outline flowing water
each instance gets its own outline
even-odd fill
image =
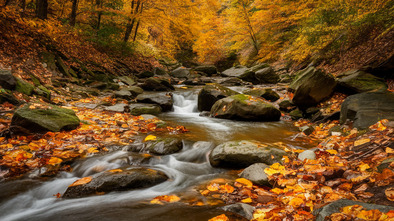
[[[174,92],[174,111],[160,115],[163,120],[186,126],[191,131],[183,135],[184,147],[181,152],[167,156],[155,157],[147,162],[142,161],[141,166],[164,171],[170,179],[165,182],[150,188],[120,192],[115,192],[103,195],[73,199],[57,199],[54,195],[58,193],[64,193],[68,186],[79,178],[92,175],[104,171],[133,165],[134,154],[123,150],[114,151],[102,156],[96,156],[79,160],[72,165],[74,172],[62,172],[56,177],[43,181],[27,178],[0,183],[0,221],[15,220],[105,220],[206,220],[222,213],[218,206],[189,206],[183,203],[177,203],[161,205],[150,204],[149,201],[156,196],[163,195],[176,194],[184,200],[202,199],[197,190],[198,186],[210,180],[217,178],[233,179],[234,175],[223,169],[211,168],[208,159],[209,150],[215,145],[230,140],[254,140],[271,143],[280,142],[294,146],[306,146],[292,139],[297,132],[290,122],[268,122],[262,123],[233,121],[199,116],[197,109],[197,90],[187,90]]]

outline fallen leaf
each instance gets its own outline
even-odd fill
[[[387,188],[385,191],[385,194],[388,200],[393,201],[394,201],[394,189],[393,187],[389,187],[391,188]]]
[[[394,149],[387,147],[386,146],[385,152],[389,154],[393,154],[394,153]]]
[[[354,142],[354,146],[359,146],[366,143],[370,142],[370,139],[369,138],[365,138],[363,139],[357,140]]]
[[[208,220],[209,221],[229,221],[229,219],[225,214],[221,214],[221,215],[214,217]]]
[[[153,135],[149,135],[143,140],[146,141],[154,141],[158,138],[157,137]]]
[[[241,201],[241,202],[246,203],[252,203],[252,199],[250,198],[246,198],[242,200]]]
[[[329,150],[325,150],[332,155],[335,155],[339,153],[335,150],[333,149],[332,149],[327,149]]]
[[[62,161],[62,159],[55,157],[51,157],[48,162],[48,164],[53,165],[60,164]]]
[[[70,185],[68,186],[70,187],[82,185],[86,184],[91,182],[92,178],[93,177],[88,176],[90,177],[85,177],[80,179],[76,181]]]
[[[123,172],[123,170],[121,169],[111,169],[113,170],[109,170],[108,172],[113,173]]]
[[[254,184],[250,181],[244,178],[239,178],[235,180],[237,182],[243,184],[247,187],[252,187],[253,185]]]

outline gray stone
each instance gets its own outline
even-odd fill
[[[238,77],[245,73],[245,72],[250,71],[248,70],[250,69],[245,66],[238,65],[238,66],[233,67],[222,72],[222,75],[226,77]]]
[[[278,94],[274,91],[273,90],[268,88],[266,89],[259,88],[255,88],[253,89],[252,89],[244,91],[244,94],[251,95],[257,97],[261,97],[269,101],[274,102],[280,98],[279,94]]]
[[[290,90],[294,91],[293,103],[297,106],[302,109],[306,109],[309,107],[316,105],[332,94],[336,85],[336,82],[333,76],[325,73],[321,70],[315,69],[314,67],[310,67],[299,72],[296,79],[292,83],[289,87]]]
[[[225,79],[219,83],[223,86],[238,86],[251,85],[251,83],[249,82],[244,81],[236,77],[232,77]]]
[[[205,74],[208,76],[213,76],[211,75],[217,74],[217,68],[213,65],[206,65],[202,66],[198,66],[194,68],[195,71],[204,73]]]
[[[314,132],[314,128],[311,126],[302,126],[304,127],[300,127],[299,130],[304,133],[304,134],[308,136],[309,135],[313,133]]]
[[[157,140],[155,141],[150,141],[147,143],[147,147],[146,147],[149,151],[151,153],[159,155],[165,155],[172,154],[178,152],[183,149],[183,144],[182,140],[175,138],[157,138]]]
[[[40,85],[34,89],[34,93],[49,100],[51,99],[51,92],[45,87],[41,85]]]
[[[287,112],[291,111],[297,107],[289,100],[284,100],[280,102],[279,105],[279,109],[282,111]]]
[[[258,185],[270,185],[267,174],[264,171],[264,169],[268,168],[269,166],[263,163],[255,163],[248,167],[243,170],[239,175],[241,177],[247,179],[251,181],[255,184]]]
[[[114,93],[115,97],[119,98],[126,99],[126,100],[131,99],[133,98],[131,92],[127,90],[123,89],[119,91],[117,91]]]
[[[207,85],[199,92],[198,97],[198,110],[201,111],[210,111],[215,102],[223,98],[233,95],[238,94],[238,92],[236,92],[219,84],[211,84]]]
[[[140,94],[141,94],[145,91],[141,88],[136,86],[129,86],[124,88],[121,90],[126,90],[130,92],[133,98],[134,98]]]
[[[314,150],[310,149],[312,150],[306,150],[302,152],[298,155],[298,159],[302,161],[306,159],[314,160],[316,159],[316,155]]]
[[[171,111],[173,107],[173,100],[172,95],[168,94],[169,95],[161,94],[140,94],[136,98],[138,102],[145,103],[156,104],[160,106],[163,112],[164,111]]]
[[[156,66],[153,70],[153,72],[155,75],[162,76],[167,75],[167,73],[164,69],[157,67]]]
[[[367,92],[364,93],[352,95],[346,98],[341,107],[340,122],[341,124],[345,123],[347,119],[354,121],[353,126],[359,129],[365,129],[374,124],[378,121],[383,119],[394,120],[394,92]]]
[[[253,212],[255,209],[254,207],[247,204],[241,203],[235,203],[237,204],[233,204],[222,207],[223,210],[226,211],[238,214],[243,217],[247,219],[248,220],[252,220],[253,218]]]
[[[217,167],[240,168],[249,166],[255,163],[264,163],[270,165],[274,163],[281,162],[282,157],[287,154],[286,152],[278,148],[274,145],[261,143],[256,141],[231,141],[224,143],[217,146],[212,150],[209,156],[209,159],[212,166]]]
[[[127,76],[120,76],[119,75],[118,80],[130,86],[135,85],[136,83],[133,79]]]
[[[340,77],[339,77],[338,81],[340,88],[340,90],[346,93],[354,94],[357,93],[377,91],[386,91],[387,89],[387,85],[384,79],[379,78],[371,74],[358,70],[353,70],[345,73]]]
[[[108,111],[120,112],[124,112],[125,108],[127,105],[128,104],[118,103],[120,104],[116,104],[112,106],[105,107],[104,109]]]
[[[316,221],[323,221],[327,219],[325,218],[331,215],[331,214],[340,212],[340,209],[347,206],[355,205],[359,205],[363,206],[366,210],[373,210],[375,209],[385,213],[389,212],[390,210],[394,210],[394,207],[388,206],[379,205],[366,203],[355,201],[345,199],[341,199],[333,202],[325,206],[314,211],[313,213],[316,217]]]
[[[12,75],[11,70],[6,70],[0,69],[0,86],[5,89],[12,90],[15,88],[16,84],[16,80],[14,76]]]
[[[129,105],[130,113],[131,114],[135,116],[147,114],[152,115],[157,115],[161,113],[162,111],[161,107],[159,105],[153,104],[142,104],[136,103],[138,104],[133,104]]]
[[[183,67],[179,67],[174,70],[170,72],[170,76],[178,78],[187,78],[189,77],[191,73],[190,74],[191,69],[189,68]]]
[[[247,95],[241,94],[237,95],[233,95],[229,97],[224,98],[218,101],[212,106],[211,111],[211,116],[218,118],[231,119],[235,120],[258,121],[279,121],[281,114],[279,110],[269,103],[264,101],[261,99],[259,100],[255,97]]]
[[[125,191],[135,189],[150,187],[166,181],[168,178],[163,172],[147,168],[133,168],[131,169],[126,169],[121,172],[112,172],[108,171],[93,177],[91,181],[85,184],[74,186],[69,186],[63,195],[63,198],[78,198],[98,194],[106,193],[114,191]]]
[[[154,75],[154,73],[149,71],[144,71],[142,72],[141,72],[137,74],[136,73],[136,77],[141,78],[146,78],[153,77]]]
[[[71,130],[75,129],[79,126],[80,122],[79,118],[76,116],[74,111],[69,109],[57,107],[58,106],[48,104],[40,103],[28,103],[23,106],[17,109],[13,115],[11,125],[14,126],[18,126],[26,129],[32,132],[45,132],[50,131],[57,132],[63,130]]]
[[[266,67],[268,68],[264,68],[256,72],[255,71],[255,76],[259,82],[263,84],[265,83],[270,84],[274,84],[278,83],[280,79],[278,74],[276,74],[274,70],[270,67]]]
[[[265,63],[263,63],[255,65],[250,68],[251,71],[256,72],[262,69],[270,67],[269,64]]]
[[[303,112],[297,108],[297,109],[294,110],[289,113],[290,117],[293,119],[291,120],[297,120],[303,118]]]

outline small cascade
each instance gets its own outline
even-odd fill
[[[187,91],[187,92],[180,94],[173,94],[174,106],[174,114],[185,114],[196,113],[198,112],[197,107],[197,101],[198,95],[193,91]]]

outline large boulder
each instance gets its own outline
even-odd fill
[[[280,97],[276,92],[271,89],[267,88],[268,89],[256,88],[252,88],[254,89],[247,90],[243,92],[245,94],[257,97],[261,97],[269,101],[274,102],[281,98]]]
[[[226,70],[223,72],[222,73],[223,76],[228,77],[236,77],[245,81],[250,82],[254,84],[258,84],[260,82],[256,79],[255,72],[248,68],[244,66],[241,66],[239,65]]]
[[[135,80],[130,77],[126,76],[119,76],[117,79],[121,82],[127,85],[131,86],[136,84]]]
[[[314,106],[321,102],[324,99],[330,96],[333,92],[336,85],[335,79],[333,76],[313,67],[308,68],[303,70],[298,73],[296,78],[289,87],[290,90],[294,91],[293,103],[302,109],[306,109],[309,107]]]
[[[219,145],[214,148],[210,153],[209,158],[211,165],[215,167],[238,168],[244,168],[256,163],[264,163],[270,165],[274,163],[280,162],[283,156],[286,155],[286,152],[282,150],[275,147],[275,145],[271,145],[254,141],[230,141]]]
[[[0,86],[5,89],[12,90],[15,88],[16,84],[16,80],[14,76],[12,75],[11,70],[6,70],[0,69]]]
[[[183,144],[182,140],[175,138],[158,138],[157,140],[148,142],[146,147],[149,152],[154,154],[161,155],[166,155],[178,152],[183,149]]]
[[[280,80],[280,78],[278,74],[270,67],[266,67],[266,68],[261,69],[255,72],[255,76],[257,80],[261,83],[275,84],[279,82]]]
[[[373,204],[366,203],[344,199],[342,199],[333,202],[318,209],[314,211],[313,212],[313,213],[316,217],[316,221],[322,221],[327,220],[328,217],[332,214],[341,212],[340,209],[347,206],[358,205],[362,206],[366,210],[378,210],[384,213],[386,213],[390,211],[390,210],[394,210],[394,207],[390,206],[386,206]]]
[[[136,73],[136,77],[141,78],[146,78],[153,77],[154,75],[154,73],[150,71],[144,71],[142,72],[141,72],[137,74]]]
[[[15,90],[19,92],[30,96],[33,92],[34,90],[34,86],[28,82],[25,81],[19,78],[16,78],[16,85]]]
[[[171,91],[175,90],[175,89],[167,79],[163,78],[149,77],[151,78],[147,78],[141,86],[144,90],[151,91]]]
[[[367,92],[363,93],[352,95],[346,98],[341,107],[340,122],[345,123],[347,119],[354,121],[353,126],[362,129],[368,128],[371,125],[382,119],[394,120],[394,92]]]
[[[366,92],[379,91],[383,91],[387,90],[387,85],[385,81],[384,80],[366,72],[357,70],[353,70],[347,72],[343,74],[339,77],[338,81],[340,88],[340,90],[346,93],[352,94]]]
[[[84,184],[78,185],[70,185],[67,189],[63,195],[63,198],[78,198],[92,195],[97,194],[107,193],[113,191],[124,191],[134,189],[144,188],[156,185],[163,182],[167,180],[168,178],[163,172],[151,169],[145,168],[133,168],[124,170],[119,169],[105,172],[97,176],[91,177],[91,181]],[[89,181],[89,178],[86,179]]]
[[[155,104],[141,104],[137,103],[135,104],[131,104],[129,105],[130,113],[133,115],[137,116],[141,115],[146,114],[156,115],[161,113],[162,111],[162,109],[159,105]]]
[[[249,82],[244,81],[236,77],[231,77],[226,79],[225,79],[220,82],[221,85],[224,86],[240,86],[251,85],[251,83]]]
[[[201,66],[198,66],[193,69],[197,72],[203,73],[208,76],[213,76],[211,75],[217,74],[217,68],[213,65],[205,65]]]
[[[182,67],[184,66],[180,67],[179,67],[174,70],[170,72],[170,76],[177,78],[187,78],[189,77],[191,73],[190,74],[191,69],[190,68]]]
[[[128,100],[128,99],[132,99],[133,97],[130,91],[123,89],[122,90],[114,92],[114,96],[117,98],[120,98]]]
[[[238,92],[236,92],[226,87],[222,86],[219,84],[208,84],[199,92],[198,97],[198,110],[201,111],[210,111],[215,102],[223,98],[233,95],[238,94]]]
[[[80,125],[80,121],[73,110],[58,107],[54,105],[47,104],[41,103],[27,103],[21,107],[16,110],[12,118],[11,125],[21,127],[28,130],[32,132],[45,132],[50,131],[57,132],[63,130],[71,130],[76,128]]]
[[[255,65],[250,68],[251,71],[256,72],[262,69],[270,67],[269,64],[265,63],[263,63]]]
[[[164,111],[171,111],[173,107],[173,100],[172,95],[168,94],[141,94],[136,97],[138,102],[143,103],[156,104],[160,106],[163,112]]]
[[[280,119],[281,113],[277,108],[265,101],[256,97],[250,96],[251,95],[238,94],[220,100],[215,103],[212,107],[211,112],[211,116],[219,118],[238,120],[259,121],[277,121]]]
[[[130,92],[131,93],[133,98],[134,98],[140,94],[141,94],[145,91],[141,88],[136,86],[128,86],[130,87],[126,87],[121,90],[126,90]]]

